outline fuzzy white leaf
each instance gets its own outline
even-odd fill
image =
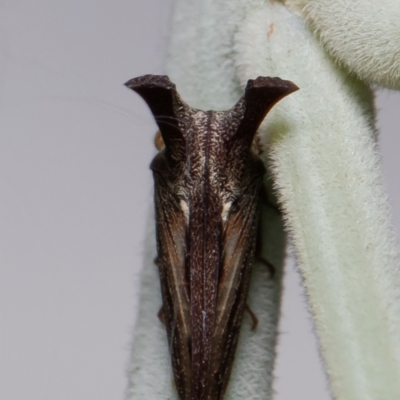
[[[341,63],[357,74],[361,79],[393,89],[400,89],[400,2],[396,0],[353,0],[349,1],[343,0],[286,0],[286,5],[304,17],[317,34],[327,50]]]

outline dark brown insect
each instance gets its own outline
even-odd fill
[[[164,145],[150,165],[154,175],[158,263],[162,289],[163,315],[167,330],[177,391],[182,400],[218,400],[223,398],[229,379],[246,302],[250,272],[254,256],[259,216],[259,194],[265,170],[263,163],[251,148],[258,128],[267,113],[276,102],[298,89],[292,82],[279,79],[262,77],[248,81],[244,96],[228,111],[218,112],[193,109],[182,100],[167,76],[147,75],[130,80],[126,84],[146,101],[156,119]]]

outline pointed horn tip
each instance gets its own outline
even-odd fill
[[[174,89],[175,85],[172,83],[167,75],[154,75],[148,74],[131,79],[127,81],[124,85],[131,89],[135,91],[138,89],[143,87],[151,89],[151,88],[155,88]]]
[[[267,88],[280,89],[284,92],[288,94],[299,90],[299,87],[292,82],[288,80],[284,80],[278,77],[264,77],[260,76],[253,80],[248,80],[247,84],[246,89],[257,88]]]

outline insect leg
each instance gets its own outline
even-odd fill
[[[258,319],[255,314],[248,305],[247,303],[245,306],[245,309],[248,313],[252,321],[251,331],[252,330],[254,331],[257,327],[258,323]]]
[[[262,254],[262,227],[261,223],[259,223],[256,242],[255,257],[256,261],[260,262],[266,266],[267,267],[270,274],[270,278],[273,278],[275,274],[276,269],[274,265],[264,258]]]

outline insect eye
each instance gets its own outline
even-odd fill
[[[164,149],[165,145],[162,135],[160,130],[158,130],[155,135],[154,142],[156,148],[160,151]]]

